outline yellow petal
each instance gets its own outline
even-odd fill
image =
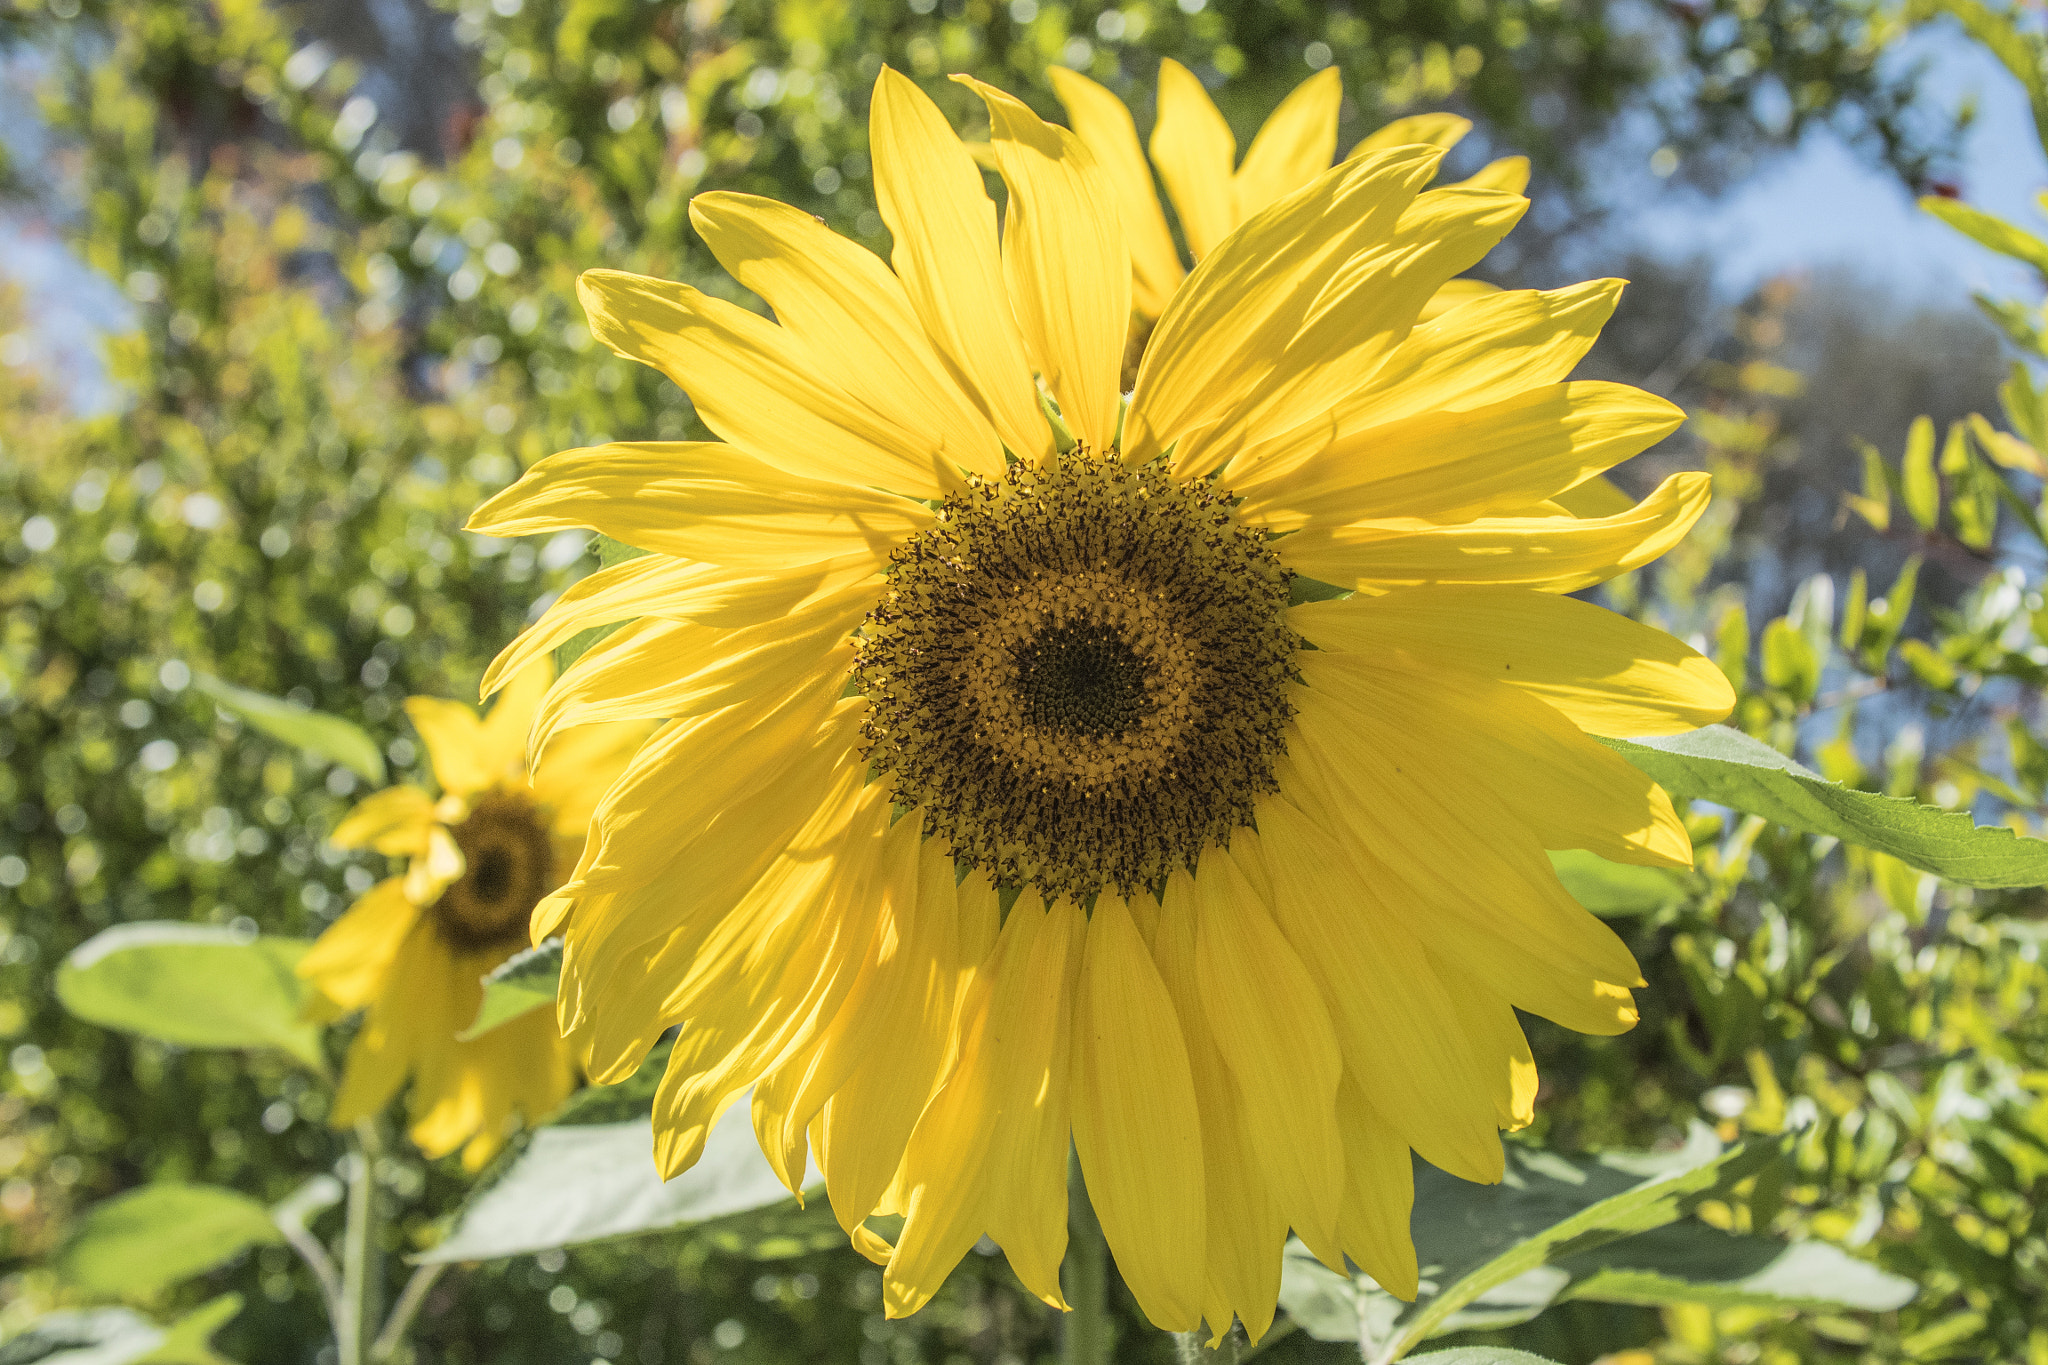
[[[1207,1260],[1203,1313],[1213,1336],[1239,1317],[1255,1342],[1269,1328],[1275,1311],[1288,1222],[1272,1195],[1261,1164],[1248,1139],[1244,1099],[1215,1042],[1216,1025],[1202,1003],[1197,964],[1197,909],[1193,878],[1177,867],[1167,881],[1163,906],[1145,894],[1139,898],[1156,924],[1152,949],[1162,981],[1175,1005],[1200,1111]]]
[[[1378,592],[1421,585],[1477,584],[1532,587],[1558,593],[1575,591],[1649,563],[1677,544],[1704,511],[1710,496],[1711,478],[1702,472],[1673,474],[1630,512],[1609,518],[1577,520],[1554,517],[1490,517],[1453,525],[1399,519],[1304,530],[1277,543],[1284,564],[1319,581]]]
[[[1626,987],[1642,984],[1640,972],[1624,944],[1566,893],[1536,837],[1490,789],[1438,770],[1433,739],[1338,703],[1327,688],[1308,688],[1298,695],[1303,767],[1313,765],[1330,795],[1316,806],[1321,827],[1338,835],[1357,871],[1423,944],[1460,962],[1513,1004],[1583,1032],[1610,1034],[1631,1027],[1636,1015]]]
[[[1007,447],[1022,459],[1044,459],[1052,452],[1051,430],[1039,408],[1025,349],[1005,286],[997,241],[995,211],[974,161],[935,105],[906,77],[884,66],[874,88],[870,114],[870,142],[877,207],[893,238],[892,262],[927,336]]]
[[[542,763],[555,733],[572,726],[620,720],[681,719],[711,712],[767,692],[800,687],[827,674],[844,678],[852,665],[852,646],[846,636],[873,606],[879,592],[875,584],[858,584],[788,616],[733,632],[650,620],[632,623],[594,645],[548,695],[535,719],[531,740],[534,763]]]
[[[1527,200],[1490,191],[1437,189],[1418,195],[1386,236],[1341,262],[1329,277],[1253,396],[1210,428],[1184,439],[1174,461],[1177,472],[1213,469],[1266,436],[1320,420],[1365,386],[1409,335],[1425,302],[1451,276],[1475,264],[1508,232],[1527,208]]]
[[[1496,159],[1465,180],[1456,183],[1464,187],[1492,189],[1515,194],[1525,193],[1530,179],[1531,165],[1528,157],[1518,155]]]
[[[491,787],[504,777],[503,769],[493,766],[485,740],[482,722],[474,709],[459,702],[440,698],[412,697],[403,706],[425,747],[437,782],[444,796],[466,797]]]
[[[1238,225],[1232,184],[1236,144],[1228,125],[1195,75],[1170,57],[1162,61],[1157,84],[1158,114],[1149,149],[1151,158],[1170,197],[1192,258],[1199,262]]]
[[[857,397],[913,439],[908,449],[921,457],[941,459],[989,477],[1000,476],[1004,465],[996,433],[948,374],[926,336],[900,281],[873,252],[840,236],[807,212],[758,196],[714,192],[696,196],[690,203],[691,221],[726,271],[769,304],[778,323],[805,346],[814,369],[841,389]]]
[[[1410,1230],[1413,1195],[1413,1174],[1408,1145],[1381,1119],[1367,1100],[1358,1078],[1348,1071],[1338,1097],[1339,1124],[1345,1143],[1346,1187],[1338,1230],[1347,1256],[1397,1298],[1412,1301],[1418,1290],[1418,1267]]]
[[[526,740],[537,708],[554,679],[555,673],[552,657],[543,657],[532,661],[507,680],[483,722],[481,740],[486,766],[502,773],[519,774],[524,773]]]
[[[359,802],[337,826],[328,839],[335,847],[347,849],[369,847],[378,852],[399,857],[424,853],[433,818],[434,799],[416,786],[400,785],[376,793]]]
[[[923,505],[885,492],[792,476],[723,442],[623,443],[565,451],[546,458],[472,514],[467,529],[504,537],[584,526],[656,553],[739,568],[787,570],[865,554],[883,562],[896,544],[932,522]]]
[[[1600,475],[1556,496],[1552,500],[1572,515],[1581,518],[1598,518],[1612,516],[1626,511],[1635,505],[1635,500],[1606,477]]]
[[[466,869],[465,857],[446,826],[437,823],[430,828],[426,853],[411,860],[402,879],[405,894],[416,904],[424,906],[432,904],[448,886],[461,878]]]
[[[345,1127],[381,1112],[405,1083],[421,1057],[438,1037],[451,1040],[468,1018],[440,1028],[452,1018],[445,998],[450,956],[433,926],[417,922],[392,958],[386,981],[369,1002],[366,1016],[351,1045],[328,1119],[332,1126]]]
[[[534,798],[547,810],[552,831],[559,837],[570,840],[574,851],[554,868],[558,880],[567,880],[563,873],[580,851],[594,808],[638,748],[651,735],[653,727],[647,722],[621,722],[613,724],[582,726],[552,738],[545,761],[533,772],[530,783]]]
[[[962,1015],[959,1060],[918,1121],[905,1156],[906,1220],[884,1280],[884,1308],[890,1317],[905,1317],[924,1305],[984,1230],[1004,1246],[1026,1287],[1054,1307],[1064,1308],[1056,1271],[1066,1240],[1066,1165],[1069,1137],[1070,1009],[1083,946],[1077,912],[1046,913],[1036,892],[1027,889],[1012,908],[985,973],[977,977]]]
[[[1418,324],[1427,323],[1465,304],[1501,291],[1498,286],[1476,279],[1461,277],[1445,281],[1424,305],[1418,316]]]
[[[1619,736],[1645,736],[1677,733],[1722,720],[1736,700],[1725,678],[1712,662],[1668,634],[1585,601],[1526,589],[1452,586],[1414,589],[1384,595],[1307,604],[1289,610],[1290,624],[1321,649],[1359,652],[1402,651],[1424,665],[1500,680],[1543,699],[1590,733]]]
[[[736,1095],[762,1080],[755,1094],[756,1128],[764,1131],[775,1107],[759,1092],[772,1067],[806,1047],[818,1016],[834,1011],[849,990],[876,925],[878,902],[866,894],[888,819],[887,793],[877,784],[856,795],[851,813],[826,810],[826,838],[805,844],[799,855],[815,865],[805,869],[803,894],[789,895],[779,881],[751,898],[756,914],[735,911],[729,946],[704,960],[705,975],[721,967],[720,978],[664,1012],[666,1023],[684,1024],[654,1103],[657,1163],[666,1179],[696,1163],[710,1129]],[[793,1174],[787,1167],[788,1151],[769,1142],[763,1149],[788,1184],[801,1183],[801,1166]],[[814,875],[817,864],[830,870],[822,882]]]
[[[1112,182],[1133,265],[1132,306],[1144,318],[1157,319],[1185,275],[1155,189],[1152,173],[1139,142],[1131,113],[1116,95],[1077,71],[1053,65],[1046,72],[1074,130]]]
[[[842,1001],[827,1000],[805,1031],[816,1035],[817,1044],[799,1066],[794,1059],[782,1061],[755,1089],[757,1116],[768,1110],[778,1073],[792,1072],[785,1104],[764,1115],[768,1123],[756,1122],[765,1150],[786,1152],[782,1175],[793,1188],[801,1188],[804,1132],[864,1063],[886,1052],[899,1064],[918,1046],[908,1038],[924,1017],[925,986],[941,975],[931,944],[921,932],[918,899],[924,814],[921,808],[900,817],[884,836],[867,897],[877,903],[878,921]],[[931,1081],[927,1078],[901,1118],[893,1151],[875,1165],[871,1190],[874,1199],[885,1189]]]
[[[946,460],[915,449],[911,438],[892,422],[817,372],[808,348],[779,326],[743,308],[681,284],[609,270],[591,270],[579,277],[577,289],[594,336],[621,356],[657,368],[684,389],[705,426],[751,455],[796,477],[889,489],[921,498],[940,497],[958,483]]]
[[[1647,775],[1583,734],[1544,702],[1499,683],[1445,672],[1397,655],[1318,652],[1301,663],[1305,680],[1352,708],[1370,710],[1398,728],[1429,736],[1440,748],[1443,766],[1491,789],[1546,848],[1584,848],[1610,860],[1656,866],[1690,867],[1691,843],[1666,796]]]
[[[1335,152],[1342,87],[1339,71],[1332,65],[1302,82],[1274,110],[1255,137],[1234,179],[1234,213],[1240,222],[1305,185],[1329,169]]]
[[[365,1007],[382,987],[391,964],[419,918],[420,910],[404,893],[401,878],[389,878],[373,886],[317,938],[296,965],[296,972],[322,997],[327,1007],[318,1012],[328,1017]]]
[[[1497,1179],[1501,1156],[1482,1074],[1458,1020],[1457,1004],[1430,969],[1421,944],[1384,900],[1382,889],[1352,868],[1338,839],[1341,829],[1310,818],[1295,802],[1310,799],[1299,783],[1282,776],[1283,795],[1260,804],[1259,835],[1274,882],[1274,917],[1325,1001],[1348,1068],[1357,1074],[1405,1142],[1439,1167],[1476,1180]]]
[[[1511,513],[1546,500],[1645,450],[1684,423],[1684,412],[1657,396],[1622,384],[1582,381],[1541,387],[1472,410],[1425,413],[1335,441],[1285,476],[1267,480],[1245,496],[1241,516],[1280,531],[1310,525],[1339,526],[1362,520],[1400,516],[1450,522]]]
[[[1393,120],[1367,136],[1354,146],[1347,160],[1405,145],[1422,144],[1448,150],[1464,137],[1472,127],[1471,120],[1455,115],[1442,113],[1426,113]]]
[[[1073,1088],[1075,1006],[1087,927],[1086,916],[1064,897],[1045,913],[1045,926],[1034,942],[1027,975],[1019,982],[1037,997],[1027,1005],[998,994],[995,1024],[998,1052],[997,1094],[1005,1099],[995,1118],[995,1138],[992,1146],[988,1233],[1003,1249],[1018,1279],[1044,1302],[1064,1310],[1059,1273],[1068,1240],[1067,1170],[1074,1143]],[[1036,894],[1027,890],[1010,912],[1036,913]],[[1048,1027],[1039,1022],[1048,1008],[1053,1014]]]
[[[547,655],[583,630],[648,616],[725,628],[751,625],[763,619],[784,616],[880,569],[885,561],[864,553],[790,569],[740,569],[652,554],[638,556],[586,576],[567,588],[542,616],[499,654],[484,675],[481,691],[486,698],[519,669]]]
[[[1441,953],[1430,954],[1432,966],[1458,996],[1464,1006],[1463,1021],[1482,1066],[1496,1074],[1496,1118],[1503,1129],[1520,1130],[1533,1122],[1539,1079],[1533,1055],[1516,1014],[1509,1003]]]
[[[1342,1151],[1335,1125],[1335,1096],[1343,1065],[1335,1034],[1317,985],[1232,857],[1211,851],[1196,869],[1197,965],[1205,1016],[1211,1021],[1218,1047],[1242,1095],[1248,1142],[1282,1213],[1312,1252],[1341,1270],[1342,1258],[1334,1234],[1342,1188]]]
[[[1074,1137],[1088,1193],[1123,1278],[1152,1324],[1167,1330],[1191,1331],[1201,1319],[1206,1263],[1203,1153],[1195,1091],[1175,1007],[1122,898],[1106,893],[1099,897],[1086,931],[1086,951],[1076,998],[1074,1094]]]
[[[928,840],[917,853],[914,890],[907,896],[900,886],[885,892],[895,913],[890,920],[899,933],[877,953],[876,983],[865,984],[847,1010],[876,1008],[882,1041],[860,1058],[824,1108],[818,1150],[835,1214],[849,1231],[876,1210],[896,1174],[915,1123],[941,1079],[961,990],[988,947],[975,932],[972,957],[964,955],[962,911],[950,853],[941,840]],[[899,820],[899,826],[922,816],[916,812]],[[912,905],[907,915],[900,912],[907,899]]]
[[[1199,264],[1173,298],[1146,347],[1126,420],[1125,456],[1134,462],[1149,460],[1234,411],[1268,374],[1324,289],[1334,268],[1388,234],[1435,168],[1440,152],[1419,147],[1402,149],[1339,167],[1248,220]]]
[[[1000,90],[969,78],[955,77],[981,95],[989,111],[994,148],[1010,195],[1003,223],[1002,248],[1009,293],[1030,354],[1074,436],[1098,452],[1115,443],[1120,405],[1120,379],[1130,312],[1131,265],[1117,211],[1114,184],[1079,138],[1064,128],[1045,123],[1025,105]]]

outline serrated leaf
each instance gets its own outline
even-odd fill
[[[1504,1181],[1491,1187],[1464,1182],[1418,1162],[1412,1229],[1423,1278],[1414,1304],[1402,1304],[1370,1282],[1336,1275],[1294,1249],[1284,1263],[1281,1304],[1314,1337],[1358,1341],[1365,1359],[1375,1365],[1396,1360],[1428,1337],[1464,1327],[1524,1320],[1548,1304],[1540,1290],[1562,1291],[1570,1276],[1555,1274],[1509,1289],[1518,1278],[1594,1248],[1677,1221],[1704,1197],[1725,1192],[1775,1157],[1776,1149],[1766,1145],[1722,1149],[1709,1130],[1696,1126],[1685,1148],[1671,1153],[1617,1153],[1594,1157],[1567,1157],[1537,1149],[1510,1145]],[[1351,1295],[1348,1313],[1330,1308]]]
[[[278,1243],[283,1239],[266,1205],[235,1191],[211,1185],[163,1182],[135,1189],[90,1207],[76,1222],[53,1262],[58,1274],[73,1285],[93,1295],[147,1297],[224,1262],[252,1246]]]
[[[2004,825],[1977,826],[1967,812],[1946,810],[1835,784],[1756,740],[1722,725],[1683,734],[1639,740],[1600,740],[1676,795],[1701,798],[1766,818],[1805,833],[1828,836],[1890,854],[1908,864],[1962,884],[1979,887],[2022,887],[2048,884],[2048,841],[2020,837]]]
[[[730,1236],[735,1216],[757,1210],[795,1208],[795,1200],[772,1172],[755,1141],[748,1105],[742,1096],[711,1130],[702,1159],[692,1168],[664,1184],[654,1166],[652,1121],[556,1125],[538,1129],[495,1181],[471,1195],[457,1215],[447,1238],[415,1259],[426,1264],[487,1260],[651,1232],[688,1228],[723,1220]]]
[[[228,684],[207,674],[196,674],[193,684],[222,708],[263,734],[343,767],[377,786],[387,779],[383,753],[375,741],[358,726],[340,717],[314,711],[283,699]]]
[[[307,989],[293,969],[311,943],[303,939],[251,936],[226,927],[145,920],[105,930],[74,950],[58,971],[55,985],[59,1001],[74,1015],[90,1022],[189,1048],[278,1048],[317,1070],[325,1068],[318,1030],[301,1017]]]
[[[505,961],[483,978],[484,993],[474,1020],[459,1038],[466,1041],[532,1011],[554,1005],[559,984],[563,946],[559,938],[548,940]]]

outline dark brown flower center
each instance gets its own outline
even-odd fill
[[[998,882],[1087,898],[1107,884],[1126,892],[1153,884],[1249,822],[1255,797],[1274,788],[1272,773],[1291,711],[1284,692],[1298,641],[1286,623],[1287,577],[1257,530],[1237,524],[1227,492],[1076,448],[1046,467],[1017,464],[1001,480],[979,480],[940,507],[936,524],[900,549],[885,598],[864,624],[855,676],[871,704],[864,726],[869,762],[893,779],[904,803],[926,805],[934,832],[950,841],[956,858],[984,867]]]
[[[552,842],[538,806],[524,793],[499,789],[478,797],[466,819],[450,830],[465,859],[465,873],[447,888],[431,909],[440,931],[456,946],[467,948],[524,940],[533,907],[552,887]]]

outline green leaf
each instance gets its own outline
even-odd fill
[[[147,1296],[223,1263],[251,1246],[277,1243],[283,1240],[265,1205],[237,1192],[217,1186],[164,1182],[138,1188],[90,1207],[76,1223],[53,1263],[58,1274],[75,1286],[97,1296]]]
[[[1895,1310],[1916,1296],[1916,1284],[1819,1240],[1784,1243],[1767,1237],[1735,1235],[1692,1223],[1674,1224],[1562,1261],[1573,1281],[1562,1297],[1647,1306],[1694,1303],[1716,1308],[1749,1307],[1819,1311],[1854,1310],[1879,1312]]]
[[[536,1009],[554,1004],[559,983],[562,958],[562,942],[558,939],[550,939],[509,959],[483,977],[484,993],[474,1020],[459,1039],[466,1041]]]
[[[1562,883],[1584,907],[1605,919],[1650,914],[1683,900],[1685,889],[1683,882],[1666,870],[1613,863],[1581,849],[1550,852],[1550,859]]]
[[[691,1169],[664,1184],[654,1166],[652,1123],[645,1117],[625,1122],[556,1124],[538,1129],[492,1184],[474,1191],[458,1212],[447,1237],[415,1260],[427,1264],[493,1259],[650,1232],[687,1228],[719,1222],[732,1237],[738,1216],[759,1210],[794,1211],[796,1202],[771,1171],[755,1140],[747,1101],[742,1096],[712,1129],[702,1159]]]
[[[2005,826],[1976,826],[1967,812],[1946,810],[1835,784],[1756,740],[1722,725],[1678,735],[1637,740],[1601,740],[1676,796],[1700,798],[1762,816],[1801,832],[1832,837],[1888,853],[1908,864],[1965,885],[1980,887],[2022,887],[2048,884],[2048,841],[2021,837]]]
[[[343,718],[314,711],[277,697],[233,686],[203,673],[195,675],[194,685],[221,707],[263,734],[352,771],[374,785],[381,785],[386,779],[385,759],[377,743],[361,728]]]
[[[1614,1241],[1672,1223],[1707,1196],[1726,1193],[1774,1157],[1777,1149],[1766,1145],[1721,1149],[1710,1131],[1698,1125],[1683,1150],[1663,1154],[1617,1153],[1591,1158],[1573,1158],[1510,1144],[1504,1181],[1494,1186],[1471,1185],[1418,1162],[1412,1230],[1423,1275],[1416,1302],[1404,1305],[1367,1280],[1337,1276],[1304,1255],[1291,1251],[1284,1266],[1281,1302],[1307,1332],[1322,1339],[1358,1341],[1369,1365],[1397,1360],[1426,1338],[1449,1331],[1504,1325],[1534,1316],[1569,1284],[1570,1274],[1552,1264]]]
[[[229,1293],[205,1303],[165,1329],[127,1308],[101,1308],[50,1313],[34,1321],[26,1329],[0,1342],[0,1365],[234,1365],[210,1349],[208,1342],[213,1333],[240,1312],[242,1297]]]
[[[1925,211],[1992,250],[2031,266],[2038,272],[2048,276],[2048,243],[2010,223],[1958,201],[1937,196],[1927,196],[1920,199],[1919,206]]]
[[[279,1049],[319,1071],[325,1067],[318,1030],[301,1018],[306,989],[293,968],[309,946],[308,940],[252,936],[227,927],[145,920],[103,931],[74,950],[56,974],[56,995],[67,1010],[86,1021],[186,1047]]]
[[[1901,495],[1908,512],[1923,529],[1933,529],[1939,518],[1940,488],[1934,465],[1935,445],[1934,427],[1931,419],[1923,415],[1916,418],[1910,426],[1901,472]]]
[[[1509,1348],[1488,1346],[1458,1348],[1409,1357],[1413,1362],[1426,1362],[1430,1365],[1555,1365],[1547,1358]]]

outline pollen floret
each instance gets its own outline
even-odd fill
[[[464,856],[464,874],[447,887],[432,908],[436,925],[452,944],[465,948],[523,938],[534,906],[554,885],[550,836],[533,801],[518,792],[495,788],[476,799],[466,819],[452,828],[451,835]]]
[[[1254,800],[1270,790],[1290,711],[1285,692],[1298,640],[1286,623],[1287,576],[1257,530],[1238,524],[1227,492],[1077,447],[1046,466],[1014,464],[1001,479],[977,479],[939,508],[937,524],[899,548],[887,592],[864,626],[855,676],[871,703],[864,727],[869,762],[894,780],[905,804],[922,804],[958,859],[984,868],[998,882],[1086,899],[1107,884],[1124,893],[1156,883],[1250,822]]]

